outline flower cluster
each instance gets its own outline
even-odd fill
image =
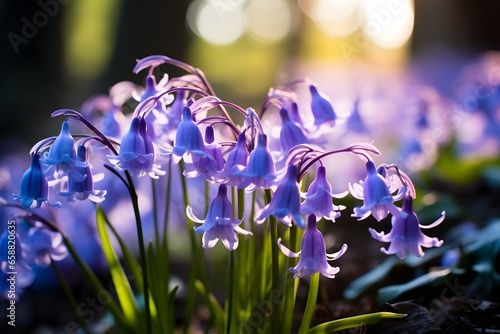
[[[217,191],[210,205],[201,206],[193,202],[186,209],[187,219],[203,225],[195,227],[194,232],[202,235],[202,247],[213,248],[219,240],[230,252],[238,248],[238,234],[253,235],[242,224],[262,223],[272,216],[288,227],[296,226],[304,231],[301,252],[295,253],[282,245],[281,238],[274,241],[287,257],[301,257],[298,266],[290,269],[298,278],[318,272],[332,279],[339,270],[326,262],[339,258],[348,248],[344,244],[336,254],[327,254],[324,240],[317,223],[322,219],[333,222],[340,217],[346,206],[334,204],[334,200],[350,194],[364,203],[354,208],[352,216],[362,220],[370,216],[379,221],[391,214],[393,221],[392,231],[386,235],[370,229],[371,235],[378,240],[392,244],[382,252],[405,258],[408,253],[423,256],[422,247],[439,247],[443,242],[424,235],[412,207],[415,191],[410,178],[395,165],[382,164],[377,167],[372,157],[380,152],[372,144],[360,143],[333,149],[325,136],[334,131],[339,120],[330,100],[310,79],[299,79],[281,88],[270,89],[259,112],[219,99],[202,73],[188,65],[164,56],[151,56],[139,60],[134,70],[135,74],[148,69],[145,88],[128,83],[119,83],[112,88],[109,96],[88,101],[80,112],[67,109],[58,110],[51,116],[66,116],[59,135],[38,142],[31,150],[32,164],[22,179],[19,194],[14,196],[26,210],[44,205],[61,206],[60,202],[49,201],[49,188],[55,190],[51,194],[69,202],[89,200],[98,203],[103,202],[109,191],[95,189],[97,182],[103,179],[103,173],[97,173],[93,165],[101,163],[109,177],[118,177],[133,194],[133,185],[148,176],[154,180],[163,177],[175,163],[181,168],[185,178],[205,181],[208,188]],[[366,178],[358,183],[349,185],[349,191],[334,193],[327,170],[330,158],[346,154],[355,155],[366,167]],[[41,266],[64,257],[65,251],[59,238],[37,225],[27,236],[31,245],[28,258]],[[253,216],[236,211],[235,193],[266,194],[265,201],[255,200],[252,205]],[[178,66],[191,73],[177,78],[163,76],[159,82],[153,74],[163,63]],[[127,114],[122,106],[131,99],[136,103],[133,113]],[[228,110],[236,111],[244,120],[243,124],[235,124]],[[359,114],[353,112],[350,123],[359,122]],[[308,92],[307,96],[297,93],[302,87]],[[95,110],[101,110],[102,118],[98,119]],[[205,220],[197,217],[206,212]],[[78,134],[71,134],[73,129],[79,129]],[[402,209],[396,204],[403,199]],[[238,202],[238,209],[244,205]]]

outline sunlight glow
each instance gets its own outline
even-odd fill
[[[268,42],[276,42],[282,39],[291,31],[292,25],[292,13],[288,4],[283,0],[251,0],[245,9],[245,14],[247,19],[248,29],[249,33],[261,40]]]
[[[377,46],[388,49],[393,49],[402,47],[410,38],[413,32],[414,20],[414,13],[413,2],[410,0],[363,0],[361,4],[361,29]]]

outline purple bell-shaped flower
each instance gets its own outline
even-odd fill
[[[421,248],[440,247],[444,242],[436,238],[427,237],[421,230],[423,228],[431,228],[440,224],[445,218],[444,210],[441,217],[429,226],[424,226],[420,225],[417,215],[413,211],[412,204],[413,198],[410,196],[406,196],[403,202],[402,211],[407,215],[404,217],[392,217],[392,229],[387,235],[383,232],[376,232],[373,228],[368,229],[372,237],[382,242],[390,242],[389,249],[381,248],[381,251],[387,254],[395,254],[401,259],[405,259],[410,252],[418,257],[422,257],[425,255]]]
[[[278,241],[278,245],[280,249],[286,256],[295,258],[300,256],[298,264],[293,268],[289,268],[289,271],[293,273],[295,278],[300,278],[318,273],[328,278],[334,278],[336,274],[340,271],[340,267],[333,267],[329,265],[328,261],[332,261],[341,257],[347,251],[347,246],[345,243],[338,252],[331,254],[326,253],[326,250],[324,238],[321,232],[317,229],[316,216],[311,214],[308,219],[307,227],[303,235],[301,245],[301,250],[297,253],[293,252],[281,244],[281,237]]]

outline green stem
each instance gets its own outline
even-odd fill
[[[271,294],[277,298],[280,294],[278,292],[280,289],[279,250],[277,245],[278,235],[278,224],[276,219],[273,215],[269,216],[271,237],[270,239],[271,245],[271,257],[272,261],[271,265],[272,269],[272,285]],[[281,300],[272,300],[272,308],[271,317],[272,315],[271,324],[273,333],[279,333],[281,324],[280,323],[280,310]],[[267,204],[271,202],[271,193],[269,189],[265,190]]]
[[[148,276],[147,261],[144,241],[140,211],[139,207],[138,198],[133,181],[129,173],[126,171],[125,173],[127,178],[128,188],[130,195],[133,207],[137,230],[138,236],[140,256],[142,268],[143,282],[144,298],[144,302],[146,318],[147,333],[150,334],[152,333],[151,319],[151,315],[149,301],[149,285]]]
[[[51,266],[57,277],[70,303],[73,310],[74,310],[79,324],[85,333],[90,334],[91,333],[87,326],[85,321],[81,315],[78,311],[78,305],[75,297],[64,276],[57,267],[54,261],[51,261]]]
[[[197,260],[196,239],[194,233],[194,224],[190,219],[186,217],[186,222],[189,236],[190,240],[191,252],[191,256],[188,285],[186,307],[186,313],[184,319],[183,333],[188,334],[191,323],[192,316],[194,312],[195,300],[196,294],[195,285],[197,273],[197,269],[196,267],[197,263],[196,258]],[[184,164],[182,160],[179,163],[179,169],[182,188],[183,192],[183,197],[184,205],[186,208],[189,204],[187,184],[186,180],[182,172],[184,168]]]
[[[188,286],[186,311],[184,327],[183,329],[186,334],[189,332],[189,328],[192,316],[194,312],[196,292],[195,285],[197,277],[201,283],[205,285],[206,278],[203,266],[201,249],[197,242],[194,230],[194,224],[188,217],[186,220],[190,242],[192,260],[190,263],[190,270]],[[185,207],[189,206],[189,199],[186,179],[182,173],[184,166],[183,159],[179,163],[179,168],[181,181],[183,192],[183,198]],[[209,308],[213,319],[215,319],[214,310]],[[207,299],[209,298],[208,290],[205,289],[206,293],[204,297]]]
[[[159,232],[158,208],[157,197],[157,189],[156,184],[157,180],[151,178],[152,192],[153,216],[155,232],[155,237],[156,247],[158,248],[160,247]]]
[[[162,240],[160,248],[162,252],[161,260],[163,263],[161,266],[165,275],[164,279],[167,283],[167,287],[166,289],[167,293],[166,298],[167,305],[172,305],[172,309],[167,309],[167,315],[168,319],[166,321],[169,332],[173,332],[173,329],[175,321],[175,311],[173,308],[174,303],[168,303],[169,298],[170,290],[169,292],[170,284],[170,253],[168,241],[168,223],[170,212],[170,205],[172,169],[172,161],[170,158],[168,165],[166,191],[165,210],[164,214],[163,231]]]
[[[226,291],[226,329],[225,333],[230,334],[232,327],[231,328],[234,312],[234,277],[235,273],[234,268],[234,251],[229,251],[228,268],[228,275]]]
[[[296,281],[293,277],[293,273],[287,272],[285,274],[284,293],[283,310],[282,329],[282,333],[291,333],[292,327],[293,314],[295,303],[295,287]],[[290,234],[290,239],[289,243],[291,247],[295,247],[297,238],[297,225],[292,225],[289,230]],[[287,268],[291,268],[295,267],[296,263],[296,258],[289,257],[287,261]]]
[[[299,329],[298,334],[303,334],[307,333],[311,323],[313,316],[315,310],[318,292],[320,276],[319,272],[314,274],[310,276],[310,280],[309,291],[303,318],[302,323]]]

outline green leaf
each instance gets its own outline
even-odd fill
[[[356,299],[367,290],[375,285],[381,281],[389,275],[394,267],[401,262],[397,258],[393,257],[389,257],[382,262],[382,263],[366,274],[354,280],[344,292],[344,296],[349,299]]]
[[[391,301],[408,291],[434,283],[440,281],[444,279],[450,275],[454,275],[450,269],[444,269],[440,270],[432,271],[428,273],[418,277],[408,282],[403,284],[387,286],[382,288],[378,290],[378,302],[382,304],[383,303]]]
[[[109,266],[110,271],[113,283],[115,287],[119,302],[125,317],[133,324],[138,324],[138,316],[139,312],[136,301],[131,288],[124,271],[114,250],[106,228],[105,217],[102,208],[98,207],[96,218],[98,231],[101,239],[103,251]]]
[[[101,209],[106,224],[109,228],[118,242],[122,251],[123,259],[127,265],[127,266],[130,271],[135,282],[134,284],[140,293],[143,293],[143,289],[142,270],[139,264],[135,258],[127,247],[125,243],[116,230],[110,222],[108,218]]]
[[[205,301],[210,309],[210,313],[214,316],[214,323],[219,333],[223,333],[225,315],[224,311],[217,300],[213,294],[207,291],[203,283],[199,280],[195,280],[194,284],[196,289],[201,296],[205,297]]]
[[[324,323],[316,326],[308,330],[306,334],[321,334],[334,332],[346,329],[355,328],[361,326],[362,324],[367,325],[373,325],[378,323],[384,320],[389,320],[400,319],[406,317],[406,314],[402,314],[389,312],[379,312],[375,313],[367,314],[340,319],[339,319]]]

